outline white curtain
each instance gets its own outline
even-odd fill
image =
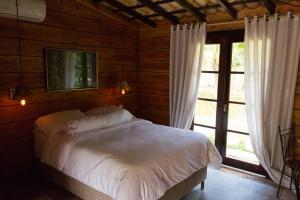
[[[201,63],[206,36],[206,23],[190,26],[186,25],[182,26],[179,25],[171,27],[171,39],[170,44],[171,48],[170,53],[170,125],[177,128],[190,129],[194,115],[194,111],[197,98],[197,94],[199,86],[199,82],[201,71]]]
[[[272,17],[265,17],[261,18],[255,17],[253,19],[245,18],[245,80],[246,112],[251,141],[255,152],[261,164],[275,182],[279,182],[281,168],[283,163],[280,146],[278,131],[278,126],[285,128],[290,127],[292,121],[293,105],[299,60],[300,50],[300,21],[299,16],[292,16],[289,12],[288,15],[283,17],[276,14]],[[289,180],[285,176],[283,180],[283,185],[289,186]]]

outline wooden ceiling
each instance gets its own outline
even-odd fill
[[[127,17],[131,19],[135,19],[143,22],[155,28],[157,19],[165,19],[169,21],[173,24],[178,24],[180,19],[184,14],[188,13],[194,17],[199,21],[202,22],[206,21],[206,14],[212,14],[218,12],[225,12],[229,14],[233,19],[237,18],[238,11],[245,7],[251,8],[252,7],[256,8],[258,5],[262,5],[267,8],[269,14],[274,14],[277,1],[283,1],[281,0],[91,0],[94,5],[102,4],[108,7],[114,11],[119,12],[123,14]],[[288,1],[290,0],[283,0]]]

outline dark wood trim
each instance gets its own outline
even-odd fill
[[[200,72],[203,73],[213,73],[218,74],[220,72],[218,71],[210,71],[204,70]]]
[[[217,102],[217,100],[215,99],[201,98],[196,98],[199,100],[208,101]]]
[[[196,123],[192,123],[194,124],[192,125],[199,126],[207,128],[216,129],[216,128],[212,126],[206,125]]]
[[[151,20],[146,16],[143,15],[139,13],[134,10],[133,10],[129,7],[128,7],[121,3],[115,0],[102,0],[108,3],[131,16],[153,27],[156,27],[156,23],[152,20]]]
[[[257,165],[241,161],[226,157],[227,132],[232,132],[238,134],[249,135],[249,133],[238,131],[228,129],[228,109],[224,111],[223,106],[227,105],[228,108],[229,103],[232,103],[244,105],[244,102],[230,101],[229,102],[230,79],[230,75],[234,73],[240,74],[244,74],[244,72],[231,72],[232,43],[237,42],[242,42],[244,39],[244,30],[238,30],[234,31],[229,31],[209,32],[206,39],[206,44],[220,44],[219,70],[218,92],[217,101],[216,125],[215,130],[216,130],[215,139],[215,144],[217,148],[223,159],[223,163],[231,166],[252,172],[260,174],[264,174],[262,167]],[[215,128],[210,126],[194,123],[194,125],[199,126],[210,128]],[[211,101],[213,100],[203,98],[203,100],[207,100]]]
[[[236,71],[231,71],[231,74],[244,74],[244,72]]]
[[[246,105],[245,104],[244,102],[233,101],[229,101],[229,103],[236,104]]]
[[[229,129],[227,129],[227,132],[232,132],[237,134],[248,135],[250,134],[246,132],[237,131]]]
[[[243,5],[243,4],[252,3],[260,2],[263,0],[244,0],[240,1],[237,1],[229,4],[232,6]],[[217,4],[213,5],[207,6],[196,8],[199,11],[204,11],[208,9],[214,9],[221,8],[221,5]],[[172,15],[182,13],[189,12],[188,10],[184,9],[181,9],[174,11],[168,13],[174,14]],[[156,2],[158,4],[162,4],[166,2],[167,3],[175,1],[173,0],[164,0]],[[161,16],[158,14],[153,14],[149,15],[145,15],[150,18],[150,17],[154,17]],[[141,7],[143,7],[142,5]]]
[[[221,95],[223,100],[221,105],[219,105],[221,118],[222,119],[220,123],[221,130],[219,130],[221,139],[222,149],[222,155],[224,159],[226,155],[227,134],[228,118],[228,114],[230,87],[230,75],[231,67],[230,69],[231,64],[232,46],[230,39],[231,35],[230,33],[226,33],[221,40],[221,46],[220,55],[223,59],[221,62],[221,66],[219,67],[223,68],[223,73],[219,75],[221,76],[218,78],[222,80],[218,83],[223,85],[220,87],[222,88]],[[228,109],[224,110],[224,106],[228,107],[226,108]]]
[[[225,50],[224,47],[223,43],[220,39],[220,37],[215,37],[215,33],[208,33],[206,43],[216,43],[220,44],[219,66],[219,68],[218,87],[217,96],[217,101],[216,122],[216,127],[215,144],[222,158],[224,158],[225,154],[224,153],[223,136],[222,131],[222,120],[223,112],[224,96],[224,89],[225,91],[224,78],[225,68],[223,64],[225,61],[224,53],[226,52],[226,48]]]
[[[260,2],[263,0],[240,0],[242,1],[238,1],[230,3],[228,3],[232,6],[234,6],[244,4],[251,3]],[[200,11],[200,10],[213,9],[219,8],[222,6],[218,4],[213,4],[215,5],[212,5],[196,8],[197,9]],[[154,4],[158,5],[174,2],[174,0],[160,0],[152,3],[156,3]],[[139,5],[130,6],[131,9],[136,9],[145,7],[145,5],[141,4],[137,4]],[[184,9],[180,9],[181,12],[188,12],[188,11]],[[100,0],[102,1],[104,0]]]
[[[244,29],[239,29],[241,30],[224,31],[220,31],[210,32],[207,34],[206,43],[207,44],[220,44],[223,42],[221,41],[226,39],[225,36],[228,36],[226,37],[231,39],[229,40],[232,42],[236,42],[243,41],[244,39]],[[228,37],[229,35],[230,37]]]
[[[175,16],[169,13],[162,8],[158,5],[154,3],[150,0],[137,0],[149,8],[162,16],[166,19],[170,21],[174,24],[178,24],[179,23],[179,19]]]
[[[103,2],[105,0],[92,0],[93,5],[94,4]]]
[[[227,158],[223,159],[223,164],[236,168],[240,169],[254,173],[259,174],[265,176],[267,176],[267,172],[265,171],[261,165],[256,165],[251,163],[243,162],[245,161],[235,160],[236,159],[225,157]]]
[[[225,9],[226,12],[233,18],[237,18],[237,12],[231,5],[227,0],[217,0],[218,4],[220,4],[223,9]]]
[[[271,0],[263,0],[263,3],[264,5],[267,9],[269,13],[270,15],[271,13],[271,15],[275,13],[275,3]]]
[[[156,5],[161,5],[162,4],[174,2],[174,0],[159,0],[161,1],[152,2]],[[132,9],[136,9],[145,7],[145,5],[141,4],[139,4],[137,5],[129,7]]]
[[[275,12],[276,4],[271,0],[243,0],[230,3],[226,0],[217,0],[218,4],[214,5],[205,6],[196,8],[186,0],[160,0],[156,2],[152,2],[151,0],[137,0],[142,3],[134,6],[127,6],[123,4],[116,0],[91,0],[94,4],[105,1],[116,7],[115,11],[123,11],[132,16],[131,20],[132,19],[136,18],[143,21],[151,26],[155,27],[157,25],[153,25],[154,21],[148,19],[152,17],[162,16],[166,19],[170,21],[174,24],[178,24],[179,20],[174,14],[184,13],[185,12],[189,12],[200,21],[202,22],[206,21],[206,15],[200,12],[210,9],[214,9],[223,8],[232,18],[236,19],[238,14],[238,13],[234,6],[240,5],[257,2],[262,2],[267,9],[270,14],[274,14]],[[158,5],[165,4],[173,2],[177,3],[183,8],[174,11],[168,12]],[[147,7],[151,9],[157,13],[149,15],[143,15],[135,11],[135,10],[143,7]]]
[[[193,13],[191,14],[199,20],[199,21],[204,22],[206,21],[206,15],[202,13],[199,11],[189,3],[185,0],[175,0],[180,6],[191,13]]]

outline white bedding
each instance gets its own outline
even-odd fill
[[[154,124],[148,121],[140,119],[134,119],[131,121],[123,124],[108,128],[90,131],[75,135],[61,134],[52,134],[44,147],[41,161],[86,184],[108,195],[117,200],[155,200],[160,198],[168,189],[187,178],[195,172],[206,166],[210,163],[217,167],[221,164],[221,158],[213,144],[208,140],[206,136],[189,131]]]

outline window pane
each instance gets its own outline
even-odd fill
[[[227,138],[226,153],[226,157],[230,157],[235,159],[240,160],[247,162],[253,163],[254,164],[259,164],[258,160],[253,151],[249,135],[245,135],[229,132],[227,132]]]
[[[193,128],[196,133],[198,132],[203,134],[206,135],[213,144],[215,143],[215,129],[203,127],[195,125],[194,126]]]
[[[232,58],[231,67],[231,71],[244,71],[244,56],[245,44],[242,42],[238,42],[240,43],[233,43],[232,50]]]
[[[218,74],[208,73],[202,73],[201,76],[200,81],[200,85],[198,95],[198,97],[212,99],[217,99],[218,83]]]
[[[245,109],[245,105],[237,104],[229,104],[229,108],[228,125],[228,129],[243,132],[248,132],[247,120],[246,115]]]
[[[201,100],[197,100],[195,114],[194,122],[198,124],[201,124],[215,127],[216,121],[216,102],[206,101]]]
[[[219,69],[219,61],[220,45],[218,44],[207,44],[206,46],[205,44],[203,56],[202,70],[209,71],[218,71]]]
[[[230,85],[230,101],[232,101],[245,102],[245,96],[244,79],[244,74],[231,74]]]

